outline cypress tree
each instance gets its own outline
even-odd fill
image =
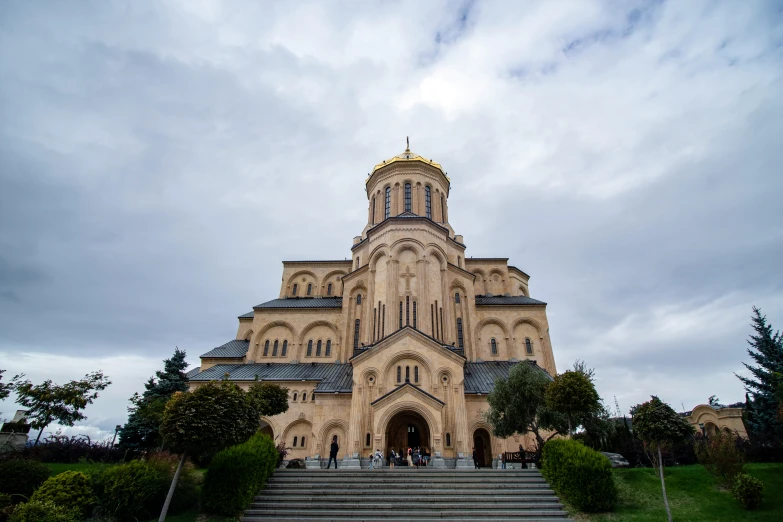
[[[779,401],[776,395],[781,382],[780,376],[783,372],[783,338],[778,330],[773,332],[772,326],[767,323],[766,317],[762,315],[758,308],[753,307],[752,325],[755,332],[747,342],[751,346],[747,350],[748,354],[757,365],[743,364],[751,373],[751,378],[737,376],[745,386],[746,396],[750,398],[748,411],[745,416],[747,427],[753,436],[757,437],[766,442],[775,442],[783,439],[783,424],[778,417]]]

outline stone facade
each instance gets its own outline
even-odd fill
[[[486,398],[495,377],[506,375],[514,363],[532,364],[551,375],[556,374],[545,304],[530,297],[529,276],[503,258],[466,258],[463,237],[456,234],[449,223],[448,195],[452,184],[439,164],[407,151],[376,166],[365,184],[368,201],[367,225],[353,240],[350,261],[284,261],[279,298],[255,306],[253,312],[240,316],[236,339],[201,356],[201,372],[192,377],[191,386],[226,375],[246,388],[257,379],[276,382],[289,389],[289,412],[263,421],[264,429],[291,448],[291,458],[327,456],[330,439],[337,434],[342,459],[354,466],[378,447],[387,454],[391,446],[398,450],[417,443],[445,462],[458,464],[475,446],[484,465],[489,465],[494,454],[532,445],[526,437],[495,439],[485,419]]]
[[[684,413],[687,421],[693,426],[697,433],[702,433],[708,436],[716,434],[720,431],[726,433],[733,433],[743,438],[748,438],[747,432],[742,419],[743,407],[719,406],[715,407],[707,404],[701,404],[689,412]]]

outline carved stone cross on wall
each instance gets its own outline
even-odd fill
[[[410,280],[416,276],[412,273],[409,264],[408,266],[407,264],[405,273],[401,274],[401,277],[405,279],[406,287],[406,291],[410,291]]]

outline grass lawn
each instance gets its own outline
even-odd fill
[[[51,476],[57,475],[65,471],[78,471],[89,475],[98,471],[108,465],[103,463],[46,463],[51,472]]]
[[[699,465],[665,468],[665,478],[668,497],[674,520],[682,522],[759,521],[780,522],[783,518],[783,464],[747,464],[747,470],[749,474],[763,481],[765,486],[763,505],[757,511],[746,511],[740,503],[731,496],[730,492],[719,489],[714,479]],[[617,507],[613,513],[601,514],[582,514],[567,506],[572,518],[579,522],[606,522],[610,521],[637,522],[658,522],[667,520],[663,503],[660,481],[653,468],[613,469],[617,483],[619,495]]]

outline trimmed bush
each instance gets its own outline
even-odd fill
[[[49,501],[31,501],[26,503],[18,505],[10,517],[8,522],[79,522],[82,518],[76,509],[69,509],[65,507],[57,505]]]
[[[744,457],[741,447],[741,441],[736,435],[719,432],[707,438],[698,438],[695,446],[695,450],[698,460],[705,468],[711,474],[725,487],[729,488],[733,485],[736,475],[744,471]]]
[[[87,515],[90,507],[98,501],[93,491],[90,477],[82,473],[74,471],[66,471],[46,480],[39,489],[35,491],[30,500],[34,502],[45,502],[49,501],[59,506],[77,510],[80,515]]]
[[[21,500],[28,500],[35,490],[49,478],[50,471],[47,466],[37,461],[16,459],[7,461],[0,463],[0,492],[11,495],[14,502],[18,502]]]
[[[213,459],[205,475],[203,487],[203,506],[206,511],[229,516],[236,515],[246,508],[253,498],[265,484],[267,479],[274,472],[279,455],[271,438],[261,434],[256,434],[244,443],[230,447],[218,453]]]
[[[760,506],[763,498],[763,483],[759,480],[745,473],[738,473],[735,478],[734,484],[732,488],[732,495],[743,504],[747,510],[752,510]]]
[[[110,516],[122,521],[155,518],[159,515],[173,477],[175,465],[168,461],[173,459],[152,457],[147,461],[135,461],[111,467],[103,471],[95,477],[96,487],[99,496],[102,514]],[[184,465],[170,509],[172,513],[191,507],[197,499],[196,486],[192,465]]]
[[[585,512],[600,512],[613,510],[617,499],[617,493],[609,459],[600,453],[572,440],[551,440],[544,445],[542,456],[542,473],[556,491],[565,497],[578,509]]]

